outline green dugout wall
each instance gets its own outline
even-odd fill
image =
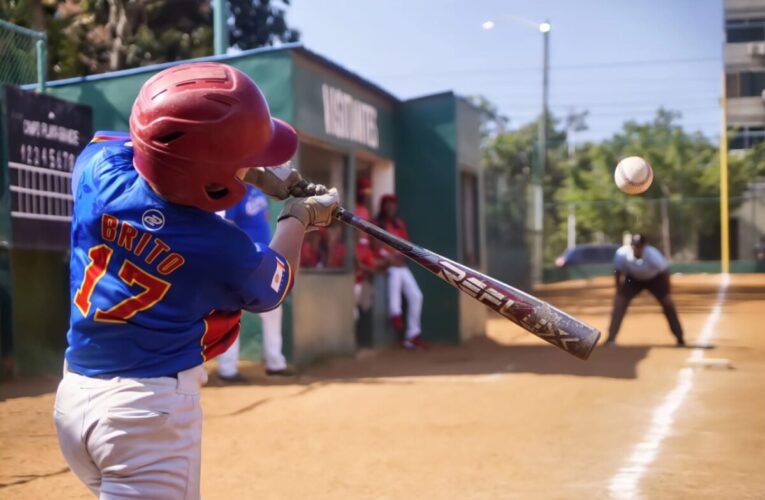
[[[449,92],[401,102],[396,118],[396,186],[401,213],[408,225],[411,237],[422,246],[454,260],[479,268],[485,262],[482,211],[482,190],[480,182],[479,121],[478,113],[464,101]],[[413,270],[426,298],[423,313],[423,331],[438,339],[453,342],[484,332],[485,308],[475,301],[447,286],[429,272],[418,267]],[[476,187],[476,212],[477,254],[469,258],[462,243],[466,228],[462,217],[465,206],[463,192],[467,187],[462,181],[464,174],[474,174],[478,183]]]
[[[328,175],[341,184],[346,206],[354,206],[357,172],[372,172],[376,188],[375,198],[395,188],[400,200],[400,210],[409,227],[412,240],[441,254],[479,268],[485,264],[478,125],[478,112],[455,94],[446,93],[403,101],[356,74],[299,45],[288,45],[275,49],[258,49],[231,56],[206,58],[231,64],[251,76],[265,93],[273,115],[291,123],[299,132],[302,146],[294,163],[306,174],[325,153],[336,164]],[[285,351],[296,363],[305,363],[324,356],[352,353],[357,346],[354,333],[353,258],[354,234],[348,229],[343,236],[347,253],[341,267],[320,269],[302,268],[284,315]],[[95,130],[128,130],[128,118],[133,101],[142,83],[169,64],[49,83],[50,95],[91,106]],[[423,332],[428,340],[454,343],[484,330],[484,308],[426,272],[414,270],[424,294]],[[250,316],[243,323],[243,356],[258,357],[259,321]],[[378,311],[369,327],[376,331],[374,345],[383,345],[394,336],[388,329],[385,311]],[[45,280],[45,289],[34,292],[43,296],[68,285],[59,277]],[[57,331],[41,342],[60,348],[63,331]],[[29,332],[15,331],[17,346],[25,344]],[[273,220],[280,207],[274,202],[269,208]],[[0,193],[0,200],[7,195],[5,187]]]

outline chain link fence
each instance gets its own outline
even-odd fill
[[[19,85],[37,83],[40,88],[44,87],[46,76],[46,33],[40,33],[0,20],[0,83]]]
[[[699,198],[664,198],[627,197],[619,202],[612,201],[563,204],[550,203],[545,205],[544,281],[555,281],[574,278],[584,278],[612,273],[613,250],[623,243],[626,234],[639,233],[646,235],[649,243],[669,257],[674,272],[719,272],[721,253],[720,201],[719,197]],[[732,272],[765,272],[765,178],[751,182],[748,188],[741,196],[730,199],[730,256]]]
[[[716,273],[720,271],[721,248],[720,197],[692,198],[677,195],[666,198],[650,198],[643,196],[626,196],[613,200],[566,203],[549,202],[544,204],[543,235],[543,281],[548,282],[608,275],[613,272],[612,260],[615,250],[624,243],[625,236],[634,233],[643,233],[650,243],[668,256],[674,272],[698,273],[705,272]],[[515,286],[528,287],[532,285],[531,266],[534,233],[529,230],[533,209],[528,183],[521,179],[507,180],[501,175],[495,176],[489,171],[486,175],[486,228],[489,274]],[[752,179],[740,195],[729,200],[730,264],[732,272],[765,272],[765,179]]]

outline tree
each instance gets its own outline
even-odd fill
[[[234,23],[230,23],[230,45],[243,50],[265,46],[270,46],[277,42],[287,43],[299,41],[300,32],[287,26],[284,7],[275,6],[270,0],[229,0],[230,8]],[[290,0],[282,0],[278,2],[286,7],[290,6]]]
[[[643,123],[630,121],[611,137],[596,143],[585,143],[570,155],[566,149],[567,131],[585,126],[586,111],[569,117],[561,125],[553,116],[549,117],[547,170],[543,180],[545,201],[544,228],[544,261],[548,265],[566,248],[568,210],[575,206],[577,243],[600,242],[620,243],[624,231],[644,233],[676,260],[696,260],[706,255],[709,259],[719,246],[719,153],[717,145],[699,133],[687,133],[678,123],[679,113],[660,108],[653,119]],[[528,285],[528,261],[527,232],[529,213],[528,187],[537,152],[537,120],[511,131],[485,126],[485,130],[497,132],[485,134],[482,151],[486,207],[487,244],[490,274],[517,285]],[[761,144],[743,154],[729,155],[729,185],[732,213],[741,204],[743,193],[758,176],[765,176],[765,144]],[[620,159],[633,155],[644,157],[654,168],[653,186],[642,196],[628,196],[618,190],[613,179],[614,168]],[[478,109],[497,110],[484,102]],[[487,112],[484,119],[491,123],[493,113]]]
[[[569,158],[573,157],[576,151],[576,147],[575,136],[577,132],[589,130],[586,121],[590,111],[586,111],[577,112],[572,109],[567,115],[565,119],[565,127],[567,134],[567,138],[568,154]]]
[[[500,112],[497,106],[482,95],[468,97],[468,101],[478,110],[480,118],[480,130],[481,138],[485,141],[505,132],[509,123],[509,118]]]
[[[742,155],[732,156],[731,160],[732,160],[731,166],[734,168],[740,168],[747,175],[751,175],[752,178],[765,176],[765,142],[761,142],[747,151]]]
[[[528,265],[529,251],[528,230],[531,214],[529,210],[529,188],[533,169],[538,159],[538,133],[539,119],[510,132],[496,126],[497,133],[486,138],[482,150],[484,173],[487,241],[490,274],[515,285],[528,286],[530,277]],[[547,119],[548,137],[547,167],[543,178],[545,200],[552,200],[563,179],[562,163],[566,156],[566,134],[555,117],[550,114]],[[544,227],[558,227],[558,213],[554,210],[547,210],[544,215]],[[493,114],[486,114],[490,119]]]
[[[618,243],[624,231],[643,232],[678,259],[697,257],[699,241],[711,237],[719,226],[719,149],[701,134],[688,134],[676,123],[680,113],[660,109],[653,120],[647,123],[627,122],[619,133],[600,143],[586,145],[571,161],[564,163],[564,174],[562,186],[555,194],[561,213],[569,203],[576,206],[577,231],[580,241],[605,240]],[[617,189],[613,180],[613,169],[620,159],[632,155],[642,156],[654,167],[654,182],[646,194],[636,197],[626,196]],[[740,158],[732,157],[729,180],[732,208],[736,208],[737,199],[754,177],[756,161],[746,156]],[[562,223],[550,241],[553,252],[562,250],[566,225]]]
[[[53,79],[85,75],[211,55],[213,50],[212,14],[210,0],[79,0],[56,1],[52,0],[0,0],[0,15],[14,24],[48,32],[49,77]],[[233,27],[231,45],[243,49],[273,44],[277,41],[297,41],[300,33],[287,27],[284,8],[273,6],[269,0],[229,0],[233,17],[229,24]],[[285,6],[289,5],[288,0],[282,0]]]

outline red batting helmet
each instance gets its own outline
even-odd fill
[[[210,62],[201,62],[174,66],[155,75],[143,85],[134,103],[130,118],[130,133],[134,148],[134,163],[137,171],[170,201],[210,211],[218,211],[233,206],[242,199],[247,190],[235,174],[241,168],[282,165],[293,156],[297,147],[297,134],[291,126],[271,116],[266,100],[254,82],[244,73],[228,65]]]

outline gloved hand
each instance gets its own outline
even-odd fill
[[[276,167],[268,167],[270,168],[258,167],[249,169],[244,178],[244,181],[258,188],[266,195],[279,200],[284,200],[291,196],[296,196],[305,197],[324,194],[327,192],[326,186],[309,183],[303,179],[299,172],[291,167],[289,163]]]
[[[324,194],[305,198],[291,198],[284,206],[278,218],[279,221],[289,217],[293,217],[299,220],[306,229],[329,225],[333,219],[333,213],[339,206],[339,196],[336,188],[333,188]]]

